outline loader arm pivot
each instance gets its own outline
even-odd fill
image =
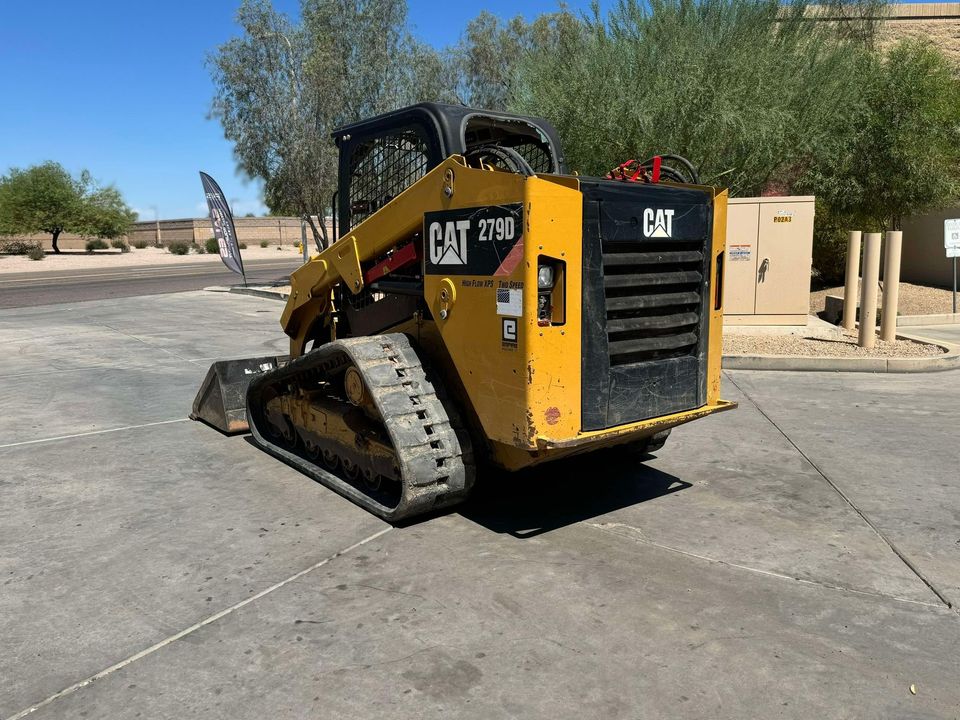
[[[442,162],[382,208],[297,270],[291,276],[291,292],[281,317],[281,326],[290,339],[290,358],[300,357],[305,351],[306,345],[317,330],[317,323],[330,319],[333,287],[340,283],[356,295],[364,288],[364,281],[361,264],[387,253],[422,228],[424,208],[442,207],[442,200],[452,196],[456,171],[468,168],[461,155],[453,155]]]

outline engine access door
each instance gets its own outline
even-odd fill
[[[706,391],[709,309],[709,263],[712,240],[712,197],[707,189],[586,179],[580,183],[584,198],[583,225],[582,350],[582,429],[597,430],[695,408],[706,404]]]

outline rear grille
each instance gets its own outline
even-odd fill
[[[703,241],[659,241],[642,240],[630,242],[602,242],[603,281],[606,304],[608,350],[611,367],[654,360],[695,355],[698,351],[704,272]]]
[[[581,421],[583,430],[597,430],[664,416],[702,406],[707,399],[707,367],[710,312],[709,268],[712,255],[712,196],[707,190],[667,185],[583,179],[580,186],[583,194],[583,235],[581,401]]]

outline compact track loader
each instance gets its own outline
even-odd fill
[[[647,453],[658,448],[673,427],[735,406],[719,398],[726,192],[699,185],[688,164],[626,163],[603,179],[569,174],[555,130],[544,120],[454,106],[420,104],[341,128],[333,136],[339,148],[339,189],[335,201],[334,242],[295,272],[280,324],[290,339],[290,356],[217,362],[211,368],[195,402],[193,416],[227,432],[249,430],[258,446],[384,519],[395,521],[456,504],[469,494],[479,465],[513,470],[619,444]]]

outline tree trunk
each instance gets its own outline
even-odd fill
[[[315,223],[311,214],[307,213],[306,212],[305,217],[309,224],[314,237],[315,242],[319,245],[322,243],[321,251],[329,246],[325,223],[321,223],[319,230],[316,223]]]
[[[52,248],[55,254],[60,254],[61,251],[58,247],[58,238],[62,231],[63,230],[57,229],[52,231]]]

